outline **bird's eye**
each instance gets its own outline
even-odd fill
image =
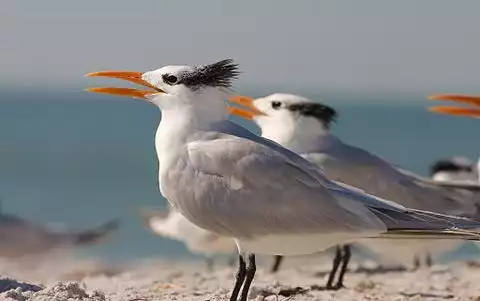
[[[272,108],[274,109],[278,109],[281,107],[282,103],[279,101],[273,101],[271,104]]]
[[[178,79],[176,76],[168,74],[166,74],[162,76],[163,80],[166,84],[173,85],[177,83]]]

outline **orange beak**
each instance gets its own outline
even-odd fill
[[[85,90],[92,92],[101,93],[119,96],[127,96],[135,98],[143,99],[147,99],[147,96],[165,92],[142,79],[143,73],[139,72],[127,71],[101,71],[87,74],[86,77],[105,77],[121,79],[127,81],[144,86],[153,89],[151,90],[142,90],[130,88],[103,87],[90,88]]]
[[[429,108],[429,111],[439,113],[459,116],[463,116],[479,118],[480,116],[480,109],[463,107],[443,106],[436,106]],[[457,94],[441,94],[429,96],[429,99],[433,100],[452,101],[464,104],[467,104],[476,106],[480,106],[480,97],[478,96],[463,95]]]
[[[254,100],[253,98],[246,96],[234,96],[227,100],[231,103],[233,103],[238,104],[247,108],[248,109],[244,109],[236,107],[229,107],[229,113],[235,115],[239,116],[245,119],[250,120],[257,116],[267,115],[263,113],[263,112],[256,108],[254,104],[253,105]]]
[[[480,109],[466,108],[461,107],[445,106],[436,106],[429,108],[429,111],[444,114],[459,116],[463,116],[470,117],[480,118]]]
[[[480,96],[461,95],[459,94],[440,94],[438,95],[433,95],[429,96],[430,101],[431,100],[437,100],[452,101],[460,103],[471,104],[471,105],[480,106]]]

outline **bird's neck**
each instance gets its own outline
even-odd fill
[[[184,147],[186,143],[195,140],[199,131],[208,131],[212,129],[212,125],[228,118],[227,108],[219,105],[212,107],[203,107],[201,108],[190,106],[176,108],[162,109],[162,117],[156,133],[155,143],[158,159],[160,164],[164,160],[165,156],[178,153],[178,150]]]
[[[321,151],[323,148],[328,146],[333,137],[325,126],[314,120],[304,120],[299,124],[287,123],[275,123],[267,124],[262,126],[262,136],[274,141],[287,148],[295,152],[300,153],[315,151]]]

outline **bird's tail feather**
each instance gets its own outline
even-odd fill
[[[403,211],[394,210],[385,208],[371,208],[373,213],[384,222],[387,227],[387,231],[378,237],[385,239],[448,239],[471,240],[480,241],[480,222],[478,221],[466,218],[425,211],[410,209]]]
[[[480,233],[475,232],[466,230],[456,229],[434,230],[430,230],[398,229],[390,230],[377,237],[372,238],[385,239],[445,239],[450,240],[454,239],[463,240],[469,240],[480,241]]]
[[[397,230],[406,231],[406,230],[417,231],[423,230],[428,231],[442,231],[460,229],[480,233],[480,222],[475,220],[466,218],[425,211],[410,209],[403,211],[395,210],[384,208],[370,208],[373,213],[384,222],[389,231]]]

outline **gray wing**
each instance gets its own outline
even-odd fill
[[[444,187],[448,189],[462,190],[466,190],[471,192],[480,193],[480,186],[479,184],[469,183],[448,182],[443,182],[443,181],[436,184],[442,187]]]
[[[189,143],[188,148],[189,158],[199,181],[208,178],[209,191],[205,198],[210,197],[215,204],[209,207],[211,214],[208,218],[214,220],[217,226],[222,225],[223,234],[239,237],[257,234],[341,232],[383,232],[387,229],[386,224],[399,229],[411,228],[415,229],[434,228],[448,228],[453,226],[455,219],[451,221],[442,217],[429,216],[429,221],[419,213],[409,210],[402,206],[371,196],[358,189],[353,189],[342,184],[329,181],[324,177],[320,170],[303,158],[261,137],[253,137],[255,141],[243,139],[242,135],[250,138],[243,128],[229,128],[229,132],[236,135],[221,134],[211,140]],[[225,196],[226,200],[218,201],[214,195]],[[204,192],[200,188],[197,194]],[[429,224],[437,220],[436,224]]]
[[[287,158],[264,146],[251,141],[230,136],[225,136],[214,140],[190,143],[188,147],[191,162],[199,177],[208,177],[215,192],[210,191],[216,195],[227,195],[228,205],[217,204],[211,208],[214,212],[211,217],[223,226],[226,235],[237,237],[250,237],[263,234],[340,232],[369,231],[383,232],[386,228],[382,222],[364,206],[347,198],[335,197],[320,183]]]
[[[340,144],[323,152],[303,154],[306,159],[322,167],[326,175],[331,179],[349,184],[359,188],[370,194],[396,202],[410,208],[471,217],[476,216],[477,209],[475,205],[475,198],[472,193],[444,187],[435,182],[397,168],[380,158],[361,149],[344,144]]]

